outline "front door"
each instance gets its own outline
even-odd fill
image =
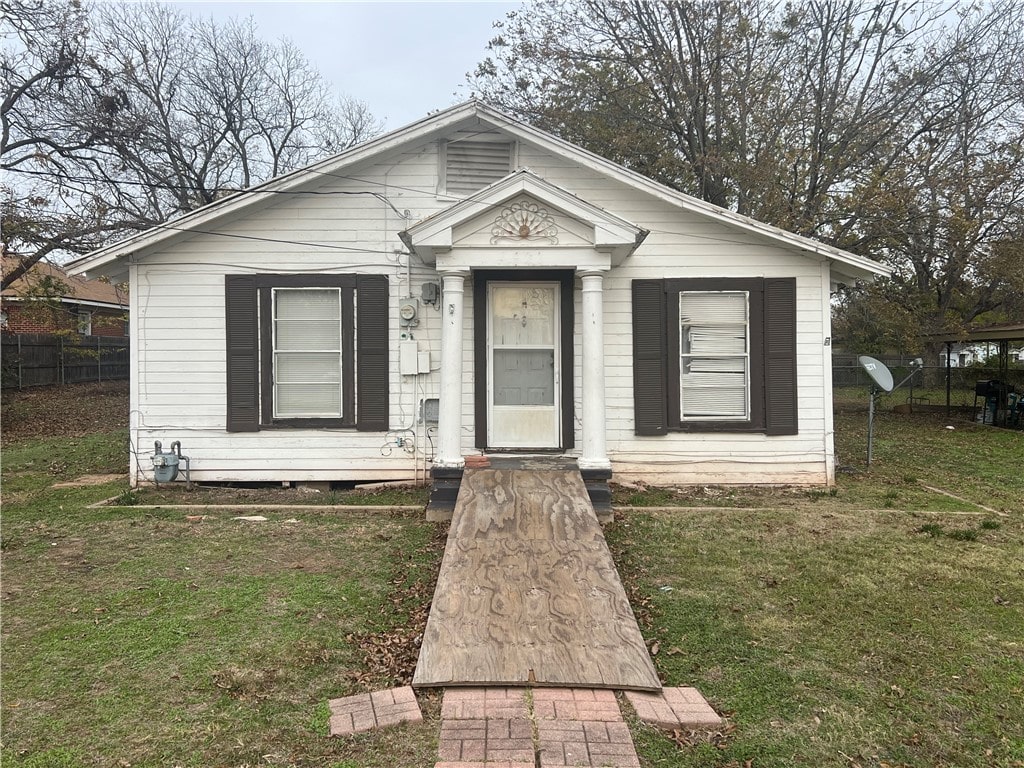
[[[560,352],[559,348],[560,284],[556,282],[489,282],[487,292],[487,349],[488,447],[502,449],[538,449],[557,448],[561,445],[560,424]]]

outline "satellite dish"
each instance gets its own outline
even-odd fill
[[[882,390],[886,392],[891,392],[894,388],[894,380],[892,374],[885,364],[870,356],[859,356],[858,361],[877,386]]]
[[[923,361],[920,357],[912,361],[909,365],[911,373],[899,383],[895,384],[892,374],[886,365],[872,357],[864,355],[858,357],[858,361],[873,381],[874,385],[870,390],[868,426],[867,464],[871,466],[873,450],[873,426],[876,397],[883,391],[887,393],[891,392],[911,379],[917,371],[923,367]]]

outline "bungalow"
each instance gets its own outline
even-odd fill
[[[552,455],[575,461],[586,478],[600,482],[610,477],[651,483],[832,484],[834,477],[829,295],[834,284],[888,274],[886,268],[868,259],[777,229],[675,191],[472,100],[92,253],[73,264],[72,271],[129,280],[132,313],[131,472],[136,483],[148,475],[147,446],[180,440],[197,481],[373,481],[434,478],[435,489],[458,481],[468,456],[503,453]]]

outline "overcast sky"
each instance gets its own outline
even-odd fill
[[[253,16],[263,38],[290,37],[339,93],[363,100],[390,131],[469,97],[464,78],[486,54],[486,45],[493,35],[492,24],[521,3],[501,2],[342,2],[314,2],[303,0],[270,2],[173,2],[189,14],[212,16],[219,21],[235,16]]]

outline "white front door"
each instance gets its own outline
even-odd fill
[[[488,448],[559,448],[561,443],[560,426],[559,317],[560,284],[555,282],[490,282],[488,286],[487,343]]]

